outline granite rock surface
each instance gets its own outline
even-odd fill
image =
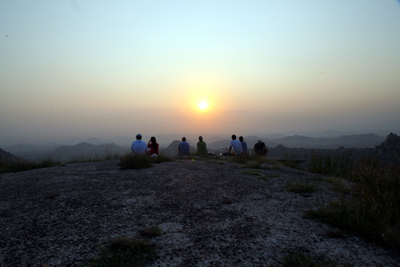
[[[0,266],[86,266],[89,258],[96,257],[111,238],[122,237],[139,238],[138,230],[157,225],[165,232],[161,236],[149,239],[156,244],[158,253],[148,266],[281,266],[287,250],[301,251],[322,262],[333,262],[337,266],[400,266],[400,260],[395,254],[350,234],[345,234],[340,238],[331,238],[328,233],[337,230],[325,224],[302,218],[304,211],[315,206],[317,199],[331,200],[337,197],[338,193],[331,190],[329,184],[321,182],[317,193],[297,194],[286,191],[288,182],[304,181],[308,178],[322,176],[303,171],[284,167],[277,169],[267,165],[261,170],[263,178],[246,173],[242,165],[214,160],[183,159],[168,163],[157,164],[151,168],[139,170],[122,170],[117,166],[118,160],[99,162],[70,164],[58,167],[39,169],[17,173],[0,174]]]

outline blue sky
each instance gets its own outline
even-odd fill
[[[33,140],[44,141],[72,137],[110,137],[114,135],[133,135],[137,132],[153,135],[167,133],[195,133],[250,134],[255,132],[314,131],[334,130],[352,132],[370,131],[400,126],[400,6],[398,1],[374,0],[335,1],[331,0],[285,1],[114,1],[70,0],[61,1],[37,0],[23,1],[1,0],[0,6],[0,138],[4,144]],[[210,104],[206,110],[198,110],[199,101],[206,101]]]

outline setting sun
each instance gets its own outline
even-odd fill
[[[206,109],[208,105],[209,104],[204,101],[203,101],[199,103],[199,108],[202,110]]]

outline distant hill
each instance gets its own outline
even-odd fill
[[[346,135],[338,137],[322,138],[318,138],[303,136],[296,135],[278,139],[274,139],[274,142],[281,144],[286,147],[301,148],[329,149],[333,149],[341,147],[350,148],[372,148],[381,143],[385,140],[385,136],[380,136],[373,134],[362,134],[360,135]]]
[[[95,145],[87,143],[80,143],[73,146],[61,146],[54,150],[52,154],[59,157],[65,158],[77,156],[100,156],[110,152],[111,153],[124,153],[128,151],[128,149],[120,147],[112,143],[111,144]]]
[[[20,157],[30,160],[34,161],[39,159],[47,155],[51,154],[51,152],[55,149],[61,145],[54,143],[49,143],[51,144],[41,145],[29,145],[31,144],[23,145],[21,144],[8,147],[4,148],[8,151],[14,155]]]
[[[20,157],[15,156],[9,152],[5,151],[4,150],[0,148],[0,164],[2,164],[2,162],[7,163],[12,162],[10,161],[21,160],[23,159]]]

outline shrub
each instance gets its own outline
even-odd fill
[[[275,166],[280,166],[280,163],[275,160],[266,158],[265,156],[262,156],[254,154],[252,155],[236,156],[232,156],[227,160],[240,164],[244,164],[248,168],[260,168],[262,163],[266,163],[271,164]]]
[[[142,169],[152,167],[153,159],[148,155],[142,154],[138,154],[132,155],[132,153],[128,153],[120,157],[121,167],[121,169]]]
[[[171,161],[175,160],[172,157],[168,156],[163,153],[160,153],[157,157],[151,158],[153,159],[153,163],[171,162]]]
[[[143,266],[156,252],[154,244],[150,244],[145,241],[126,238],[121,238],[121,237],[112,240],[106,248],[102,250],[101,255],[97,258],[90,260],[90,266],[95,267],[136,267]]]
[[[358,163],[355,167],[352,179],[356,184],[352,196],[346,197],[342,197],[338,200],[327,204],[320,203],[317,210],[310,210],[306,212],[305,217],[328,223],[341,229],[363,237],[400,252],[400,174],[399,167],[395,165],[380,166],[377,159],[373,159],[369,158]]]
[[[169,162],[174,160],[174,159],[170,157],[163,154],[161,154],[156,157],[151,157],[150,155],[144,154],[138,154],[132,155],[132,153],[128,153],[120,157],[121,165],[121,169],[141,169],[148,168],[153,166],[152,163],[156,163]]]
[[[248,168],[260,168],[261,163],[259,162],[261,161],[252,160],[247,161],[245,163],[245,167]]]
[[[315,192],[318,188],[318,185],[315,183],[307,183],[296,182],[292,183],[289,183],[288,186],[287,190],[288,192],[301,193],[311,193]]]
[[[319,152],[312,150],[310,163],[308,167],[308,171],[321,174],[333,176],[347,177],[351,177],[352,173],[353,165],[353,161],[350,150],[346,150],[341,153],[337,153],[333,155],[328,154],[324,156],[321,152]]]
[[[284,166],[292,168],[298,168],[298,163],[297,165],[295,158],[294,151],[293,149],[291,153],[289,153],[285,152],[283,155],[283,160],[282,162]]]
[[[53,167],[61,164],[61,162],[57,160],[50,156],[46,156],[37,162],[34,162],[26,160],[20,160],[12,161],[2,166],[0,170],[2,172],[17,172],[35,169],[40,168]]]

